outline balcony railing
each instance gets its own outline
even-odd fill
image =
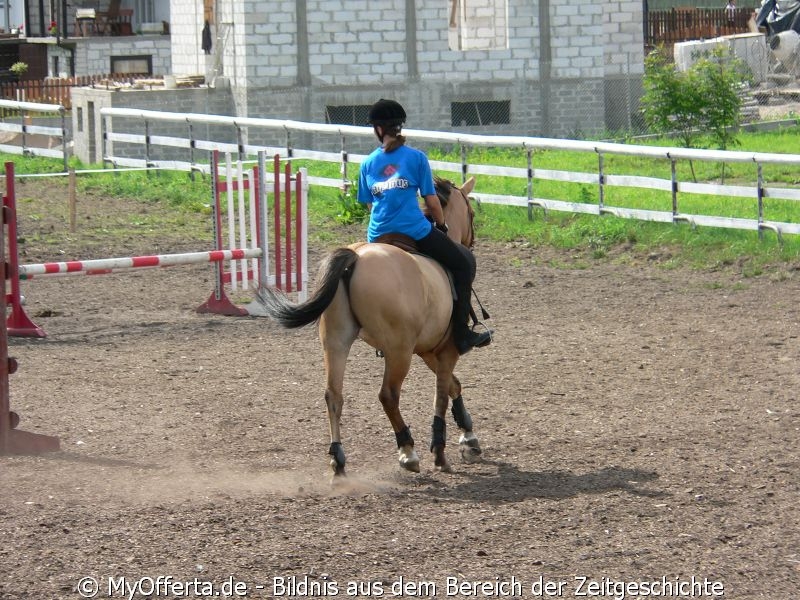
[[[126,83],[132,84],[138,79],[147,75],[125,74],[107,74],[64,78],[47,78],[43,80],[30,80],[0,83],[0,99],[18,101],[59,105],[63,106],[67,110],[71,110],[71,88],[88,86],[109,88]],[[1,117],[7,116],[4,112]]]

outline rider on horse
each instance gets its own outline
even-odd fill
[[[397,101],[381,99],[370,108],[369,120],[381,145],[369,155],[361,165],[357,200],[369,206],[371,215],[366,239],[372,243],[385,234],[400,234],[408,236],[414,240],[419,251],[435,259],[452,272],[456,294],[452,316],[454,339],[459,354],[464,354],[473,348],[488,345],[491,341],[491,333],[473,331],[468,325],[471,286],[476,272],[476,261],[471,251],[448,237],[441,204],[436,193],[429,161],[422,151],[406,146],[401,130],[406,118],[406,112]],[[419,205],[418,194],[422,196],[432,223],[427,218]]]

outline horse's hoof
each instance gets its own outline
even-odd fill
[[[473,432],[467,432],[461,436],[459,442],[459,450],[463,461],[469,463],[474,463],[481,460],[482,450],[480,447],[478,439]]]
[[[347,480],[346,475],[343,470],[339,473],[332,473],[330,481],[330,485],[332,488],[336,488],[345,484]]]
[[[406,470],[410,472],[416,473],[420,473],[420,468],[419,461],[407,461],[405,462],[401,462],[401,466]]]
[[[480,448],[462,447],[460,448],[460,452],[462,460],[467,463],[474,463],[479,462],[482,458],[482,452]]]
[[[413,447],[409,450],[402,448],[399,449],[399,461],[402,468],[408,471],[416,473],[420,473],[420,464],[419,457]]]
[[[434,465],[435,469],[441,472],[446,473],[452,473],[453,471],[451,466],[449,462],[446,457],[445,452],[444,445],[439,447],[435,447],[432,451],[434,456]]]
[[[435,464],[435,468],[440,472],[445,473],[453,473],[453,470],[449,462],[446,461],[441,464]]]

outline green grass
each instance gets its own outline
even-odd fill
[[[786,235],[780,244],[775,234],[767,231],[760,239],[757,233],[716,228],[693,228],[687,224],[664,224],[622,219],[608,215],[596,216],[536,210],[531,221],[526,208],[483,204],[478,210],[476,220],[478,238],[537,247],[550,246],[571,251],[587,261],[612,259],[626,261],[649,256],[665,267],[689,266],[704,269],[732,266],[749,276],[772,270],[787,270],[800,263],[800,236]],[[209,178],[196,175],[193,181],[184,172],[82,174],[78,179],[80,189],[109,196],[137,198],[145,202],[161,202],[177,210],[209,212],[210,194]],[[328,246],[362,237],[365,224],[342,225],[346,209],[338,189],[311,187],[309,232],[313,242]],[[678,161],[678,179],[692,181],[692,165],[698,182],[720,182],[724,169],[725,183],[755,187],[756,166],[749,163],[719,163],[699,161]],[[679,212],[749,218],[757,218],[756,198],[679,194]],[[776,153],[797,153],[799,146],[800,126],[769,132],[741,132],[739,150]],[[606,186],[605,205],[672,211],[671,193]],[[670,179],[670,162],[638,156],[605,156],[604,173]],[[595,154],[546,150],[533,153],[534,168],[597,173],[598,158]],[[534,193],[538,197],[597,204],[598,186],[534,180]],[[469,150],[469,162],[526,167],[525,153],[516,150],[479,148]],[[526,180],[505,177],[477,176],[476,192],[526,196]],[[797,186],[800,181],[800,168],[766,164],[762,172],[767,186]],[[765,202],[766,219],[776,221],[800,222],[800,203],[770,199]],[[11,156],[18,174],[61,171],[61,160]],[[296,160],[294,168],[306,167],[310,175],[340,179],[339,164]],[[431,159],[460,162],[459,151],[444,149],[428,150]],[[649,140],[638,144],[676,146],[672,140]],[[358,164],[347,165],[350,180],[357,178]],[[458,173],[441,173],[457,181]],[[75,169],[86,168],[73,160]]]

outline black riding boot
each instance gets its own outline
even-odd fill
[[[455,344],[460,355],[465,354],[475,347],[482,347],[491,343],[491,335],[490,331],[478,332],[473,331],[468,325],[469,311],[470,305],[468,292],[465,294],[458,293],[458,299],[454,302],[453,317],[453,332]]]

